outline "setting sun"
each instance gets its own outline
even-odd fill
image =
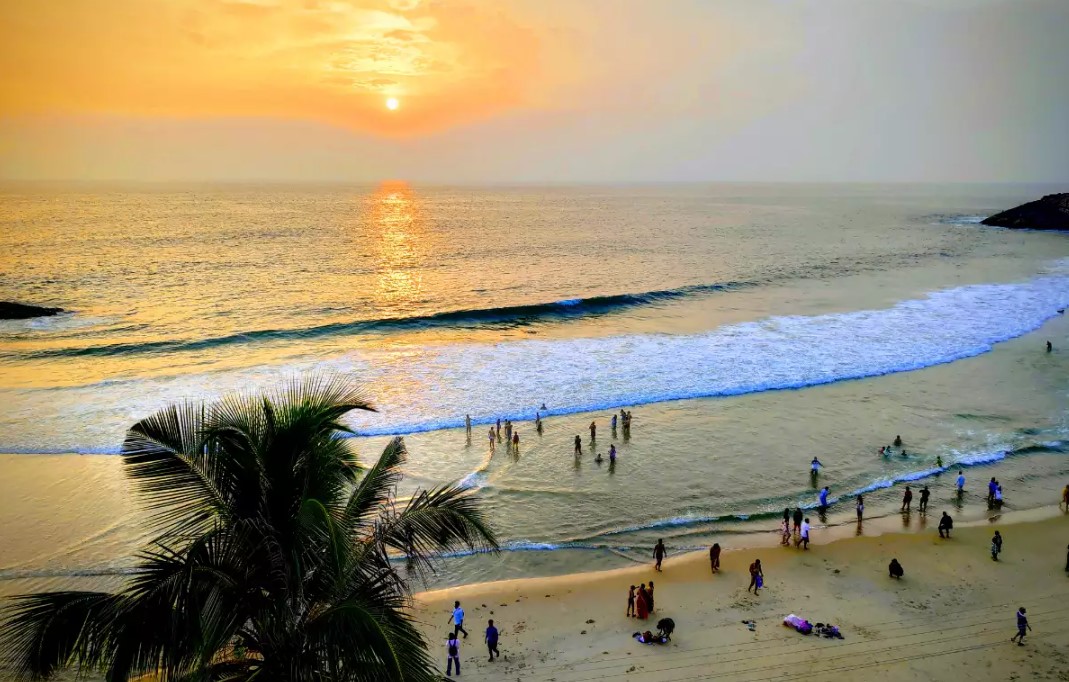
[[[398,109],[399,105],[399,101],[395,98],[388,98],[386,101],[386,106],[389,110],[393,111]]]

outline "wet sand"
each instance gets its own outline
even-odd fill
[[[811,551],[780,547],[771,535],[767,545],[738,550],[726,545],[720,573],[712,575],[704,552],[668,558],[659,574],[649,565],[600,572],[479,584],[417,594],[415,612],[444,667],[447,623],[454,599],[462,600],[470,637],[461,643],[462,679],[573,682],[619,679],[666,682],[725,679],[747,681],[828,677],[851,680],[948,680],[951,676],[979,680],[1069,680],[1069,622],[1062,616],[1069,587],[1065,550],[1069,542],[1069,516],[1049,508],[956,528],[950,540],[940,540],[935,530],[937,513],[924,531],[909,533],[884,532],[870,527],[862,538],[845,528],[814,530]],[[624,616],[628,585],[655,581],[655,614],[646,622]],[[789,613],[841,627],[844,640],[805,636],[781,625]],[[658,618],[673,617],[677,630],[670,645],[641,645],[631,638],[633,631],[655,630]],[[1027,607],[1033,629],[1023,648],[1011,644],[1017,606]],[[501,659],[489,664],[482,634],[490,617],[501,631]],[[747,593],[748,566],[755,557],[763,561],[766,584],[759,597]],[[988,547],[995,528],[1006,538],[1000,562],[992,561]],[[887,563],[896,556],[907,573],[901,581],[888,577]],[[757,621],[752,633],[742,621]]]

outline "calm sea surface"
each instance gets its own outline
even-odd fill
[[[497,557],[449,557],[440,580],[454,582],[594,569],[644,559],[659,536],[673,552],[773,527],[783,506],[817,502],[808,462],[817,455],[836,504],[825,523],[853,518],[853,495],[864,491],[870,517],[891,514],[905,485],[932,485],[933,503],[967,517],[985,515],[983,481],[998,475],[1011,510],[1052,504],[1069,478],[1069,325],[1057,311],[1069,304],[1069,236],[981,227],[979,218],[1050,191],[1050,187],[737,185],[472,189],[385,184],[378,186],[7,187],[0,198],[0,298],[70,309],[62,316],[0,324],[0,593],[119,579],[146,536],[114,455],[129,424],[171,402],[270,386],[307,371],[341,373],[362,384],[381,412],[353,418],[362,457],[373,459],[391,434],[405,434],[411,458],[402,492],[455,479],[478,489],[508,550]],[[498,418],[516,421],[520,450],[489,453],[485,425]],[[609,416],[623,407],[635,415],[630,435],[610,432]],[[965,467],[971,494],[955,502],[950,489],[959,465]],[[877,455],[899,433],[908,455]],[[612,445],[620,452],[615,466],[593,462]],[[545,432],[537,434],[531,420],[544,402]],[[470,444],[461,425],[466,413],[477,423]],[[584,457],[571,456],[575,435],[583,435]]]

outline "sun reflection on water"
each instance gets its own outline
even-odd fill
[[[420,301],[423,284],[420,269],[425,264],[427,231],[419,199],[408,183],[401,181],[383,182],[367,199],[369,222],[367,232],[374,240],[376,247],[377,288],[375,294],[375,304],[381,308],[392,309],[399,314],[409,311]]]

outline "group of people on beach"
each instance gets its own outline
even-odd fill
[[[506,447],[518,452],[520,441],[519,433],[515,430],[512,421],[505,418],[504,423],[504,441]],[[491,427],[488,432],[488,439],[491,453],[496,452],[496,443],[502,443],[502,420],[498,419],[494,427]],[[467,421],[470,435],[470,417],[466,417]]]
[[[459,601],[455,601],[453,611],[450,616],[450,620],[453,625],[453,630],[447,638],[447,668],[446,675],[452,677],[454,666],[458,677],[461,673],[460,662],[460,644],[457,637],[458,633],[463,633],[464,639],[468,638],[468,633],[463,626],[465,613]],[[490,619],[486,628],[484,640],[488,648],[490,663],[501,656],[498,648],[499,642],[499,630],[495,627],[494,620]]]
[[[627,603],[627,609],[626,616],[646,620],[654,610],[654,582],[651,580],[648,585],[643,582],[637,589],[635,585],[630,585]]]
[[[784,509],[781,525],[781,545],[790,546],[793,537],[794,547],[801,547],[804,551],[809,549],[811,526],[809,517],[805,517],[800,507],[796,507],[793,514],[789,507]],[[822,492],[822,504],[826,503],[826,495],[827,487]],[[793,520],[793,533],[791,523]]]

